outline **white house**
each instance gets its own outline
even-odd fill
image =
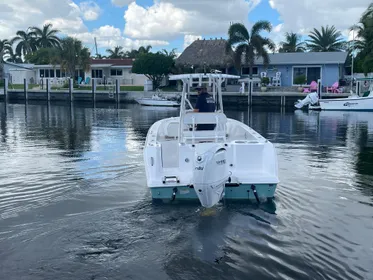
[[[91,85],[93,79],[97,80],[97,85],[106,84],[114,84],[115,80],[118,79],[121,85],[133,85],[142,86],[146,83],[147,79],[143,74],[133,74],[131,70],[132,69],[133,59],[91,59],[90,70],[86,72],[81,69],[76,69],[74,79],[81,83]],[[46,79],[50,80],[51,84],[56,85],[63,85],[68,77],[60,65],[45,65],[23,64],[19,64],[4,62],[4,77],[7,77],[12,84],[22,84],[25,78],[30,83],[37,84],[46,83]]]
[[[34,65],[32,64],[20,64],[7,62],[3,62],[3,76],[4,78],[8,78],[10,83],[17,84],[23,84],[25,78],[30,83],[36,83],[36,79],[34,69]]]

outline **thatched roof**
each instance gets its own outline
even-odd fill
[[[197,40],[195,41],[183,51],[183,53],[178,57],[176,61],[176,65],[183,66],[188,66],[203,67],[204,63],[208,66],[223,67],[228,67],[233,65],[232,53],[226,55],[226,47],[227,41],[223,39],[215,39],[207,40],[203,39],[201,40]]]

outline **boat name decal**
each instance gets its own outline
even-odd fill
[[[347,102],[342,105],[345,106],[349,107],[354,105],[358,105],[358,103],[353,103]]]
[[[217,161],[215,162],[219,165],[222,165],[226,163],[226,160],[219,160],[221,161]]]
[[[200,166],[196,167],[195,166],[195,170],[203,171],[204,169],[204,167]]]

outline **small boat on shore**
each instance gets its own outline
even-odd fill
[[[144,149],[144,161],[147,181],[153,200],[169,201],[180,200],[195,200],[200,202],[203,207],[210,208],[217,204],[220,200],[263,201],[273,199],[278,182],[278,167],[276,151],[272,143],[244,123],[229,118],[224,114],[221,87],[222,83],[228,79],[237,79],[241,77],[224,74],[199,74],[171,75],[169,80],[180,80],[184,83],[179,117],[161,119],[153,124],[148,131]],[[202,85],[204,82],[213,88],[212,98],[215,100],[216,108],[215,112],[206,113],[194,112],[193,107],[188,99],[190,88],[195,84]],[[197,130],[200,125],[208,125],[213,128],[209,130]]]
[[[136,103],[137,101],[140,105],[147,106],[153,106],[172,107],[179,107],[180,105],[180,104],[176,99],[174,100],[168,99],[165,97],[158,94],[154,94],[151,98],[142,98],[136,99]]]

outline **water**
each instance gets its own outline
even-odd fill
[[[262,205],[236,204],[220,205],[214,215],[202,216],[198,204],[153,205],[145,182],[142,152],[147,130],[156,120],[179,114],[177,109],[158,110],[131,105],[122,106],[119,110],[110,107],[93,109],[88,106],[58,106],[10,104],[6,107],[0,102],[0,279],[326,279],[373,279],[373,113],[285,112],[256,110],[250,113],[250,125],[274,143],[277,148],[281,183],[277,189],[275,203]],[[248,123],[248,111],[231,109],[226,112],[228,116]]]

